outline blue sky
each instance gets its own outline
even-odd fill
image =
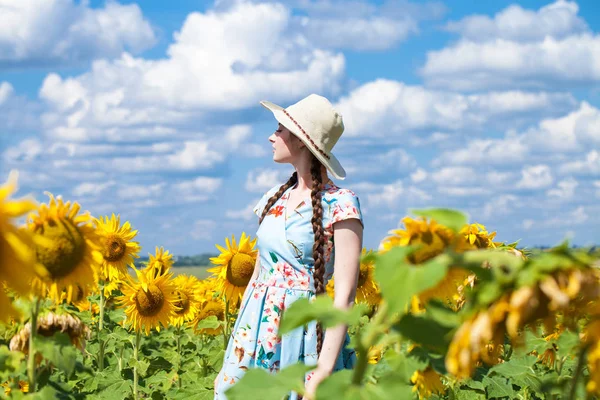
[[[483,223],[503,241],[520,240],[523,246],[553,245],[568,237],[579,246],[598,242],[600,213],[600,9],[596,1],[449,1],[425,2],[393,1],[175,1],[49,1],[25,2],[16,0],[0,4],[0,175],[6,178],[10,170],[19,170],[20,193],[45,202],[44,190],[78,202],[95,216],[116,212],[138,229],[144,255],[161,245],[179,255],[209,252],[228,235],[255,232],[257,223],[251,208],[269,188],[288,179],[292,166],[273,163],[267,138],[277,126],[271,114],[257,103],[265,98],[286,107],[313,92],[327,96],[343,115],[346,129],[334,152],[348,171],[348,179],[336,183],[357,192],[364,212],[366,247],[372,248],[414,208],[451,207],[466,211],[473,222]]]

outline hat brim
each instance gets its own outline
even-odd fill
[[[260,104],[272,112],[276,120],[284,126],[304,143],[311,152],[331,173],[336,178],[342,180],[346,179],[346,173],[340,162],[331,152],[328,154],[329,159],[324,156],[318,151],[313,146],[304,135],[292,120],[283,112],[284,108],[269,101],[261,101]]]

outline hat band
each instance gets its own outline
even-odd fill
[[[296,120],[284,109],[282,109],[283,113],[297,126],[308,140],[319,153],[323,155],[326,159],[330,159],[329,155],[327,154],[317,146],[317,145]]]

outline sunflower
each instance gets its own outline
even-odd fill
[[[457,251],[461,251],[475,249],[480,249],[495,248],[503,243],[495,242],[493,240],[496,234],[496,232],[489,233],[484,225],[477,223],[472,223],[464,226],[459,232],[464,240],[459,241]]]
[[[440,254],[449,248],[458,253],[478,249],[495,248],[503,243],[493,242],[496,232],[489,233],[484,225],[478,223],[468,224],[463,227],[456,236],[451,230],[432,219],[427,222],[426,218],[413,219],[409,217],[402,218],[405,228],[391,231],[392,235],[385,238],[380,245],[382,253],[396,246],[417,246],[416,250],[408,257],[408,261],[413,264],[421,264]],[[413,299],[412,306],[413,312],[419,312],[423,310],[423,306],[431,299],[436,298],[446,302],[457,311],[464,302],[464,290],[468,282],[472,282],[474,275],[462,268],[454,267],[449,270],[445,278],[434,287],[419,294],[417,299]]]
[[[199,310],[200,306],[200,282],[195,276],[179,275],[172,280],[175,286],[176,303],[174,304],[178,307],[171,319],[171,324],[177,327],[182,326],[186,322],[192,320]]]
[[[12,392],[12,389],[11,384],[15,381],[11,380],[1,384],[0,386],[4,387],[4,390],[5,396],[10,397]],[[19,380],[18,382],[18,386],[19,390],[23,393],[28,393],[29,391],[29,384],[27,381]]]
[[[37,324],[37,334],[42,336],[49,337],[53,336],[57,332],[61,332],[65,333],[69,336],[71,343],[84,353],[86,341],[90,338],[90,330],[80,319],[70,314],[57,314],[50,312],[42,316],[38,317]],[[29,339],[31,332],[31,324],[29,321],[11,340],[9,346],[10,350],[15,351],[19,351],[27,354],[29,350]]]
[[[34,246],[30,231],[23,229],[19,229],[12,224],[11,220],[35,209],[36,205],[30,200],[9,200],[10,195],[17,190],[17,173],[12,171],[5,185],[0,187],[0,317],[0,321],[8,321],[10,317],[17,315],[5,291],[5,285],[21,295],[30,292],[30,282],[36,277],[36,272],[41,273],[44,271],[36,267],[35,253],[31,250]]]
[[[431,368],[429,365],[425,370],[421,371],[419,370],[415,371],[410,380],[414,385],[413,392],[417,392],[420,398],[429,398],[433,394],[445,394],[445,388],[441,380],[441,375]]]
[[[355,303],[362,303],[374,306],[378,304],[381,300],[380,292],[377,284],[374,278],[374,270],[375,268],[374,261],[369,261],[367,262],[361,261],[360,266],[356,292]],[[326,286],[326,291],[330,297],[334,298],[334,278],[331,278]],[[372,254],[372,250],[367,251],[364,247],[362,250],[362,256],[368,255]]]
[[[165,251],[163,247],[156,247],[155,251],[155,255],[149,254],[149,259],[148,266],[144,269],[147,271],[152,271],[154,277],[158,277],[167,274],[171,268],[174,262],[172,261],[173,255],[169,253],[169,250]]]
[[[195,333],[208,334],[206,335],[216,336],[222,333],[222,327],[216,328],[202,328],[198,329],[198,324],[203,320],[211,316],[216,316],[219,321],[225,321],[225,304],[222,300],[218,298],[214,298],[207,301],[202,305],[200,310],[190,324],[194,329]]]
[[[169,321],[176,309],[175,303],[177,300],[175,293],[176,288],[171,278],[173,273],[169,273],[156,277],[154,276],[153,271],[140,271],[131,265],[137,276],[136,281],[127,274],[121,289],[123,293],[117,300],[121,307],[125,307],[125,311],[126,317],[130,324],[136,332],[144,331],[146,335],[150,335],[150,330],[154,328],[159,332],[161,326],[168,327]]]
[[[406,229],[400,229],[389,231],[391,235],[385,238],[380,245],[380,250],[384,252],[398,246],[414,246],[419,247],[408,257],[408,261],[413,264],[420,264],[442,253],[454,240],[454,233],[448,228],[439,224],[433,219],[428,222],[424,217],[418,219],[414,219],[410,217],[406,217],[401,220]]]
[[[198,297],[201,304],[203,304],[212,299],[218,296],[217,290],[219,285],[218,279],[214,276],[211,276],[198,282]]]
[[[46,275],[34,279],[33,285],[39,295],[43,296],[47,294],[55,301],[59,301],[62,290],[66,290],[68,303],[72,301],[73,296],[78,286],[84,290],[95,286],[95,275],[102,262],[102,256],[99,251],[100,247],[100,238],[95,232],[89,213],[78,215],[80,208],[79,203],[63,202],[61,197],[54,198],[52,194],[47,193],[50,198],[49,205],[43,204],[37,209],[37,215],[32,213],[29,217],[28,226],[34,235],[35,247],[38,262],[45,268]]]
[[[137,234],[138,230],[132,230],[128,221],[121,226],[120,221],[120,216],[113,213],[110,219],[108,216],[95,219],[97,226],[97,232],[102,238],[102,246],[101,250],[103,257],[102,270],[103,278],[109,280],[117,279],[121,276],[127,273],[127,265],[134,262],[133,258],[139,258],[138,253],[141,249],[138,242],[131,241]]]
[[[253,273],[258,251],[254,248],[257,239],[250,240],[250,237],[242,233],[238,246],[233,235],[231,242],[226,238],[226,248],[216,245],[221,252],[220,256],[209,259],[217,267],[207,270],[217,275],[218,281],[218,289],[225,297],[229,302],[237,304],[250,280]]]
[[[105,282],[104,289],[104,295],[107,299],[113,296],[113,292],[116,291],[120,290],[123,280],[121,279],[116,279],[116,278],[109,281]]]

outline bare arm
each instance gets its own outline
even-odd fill
[[[362,247],[363,227],[358,219],[347,219],[334,224],[335,255],[334,270],[335,291],[334,306],[342,310],[347,310],[353,306],[355,297],[360,264],[360,258]],[[325,332],[322,349],[318,361],[318,369],[325,373],[332,373],[349,327],[343,323],[334,327],[328,328]]]

